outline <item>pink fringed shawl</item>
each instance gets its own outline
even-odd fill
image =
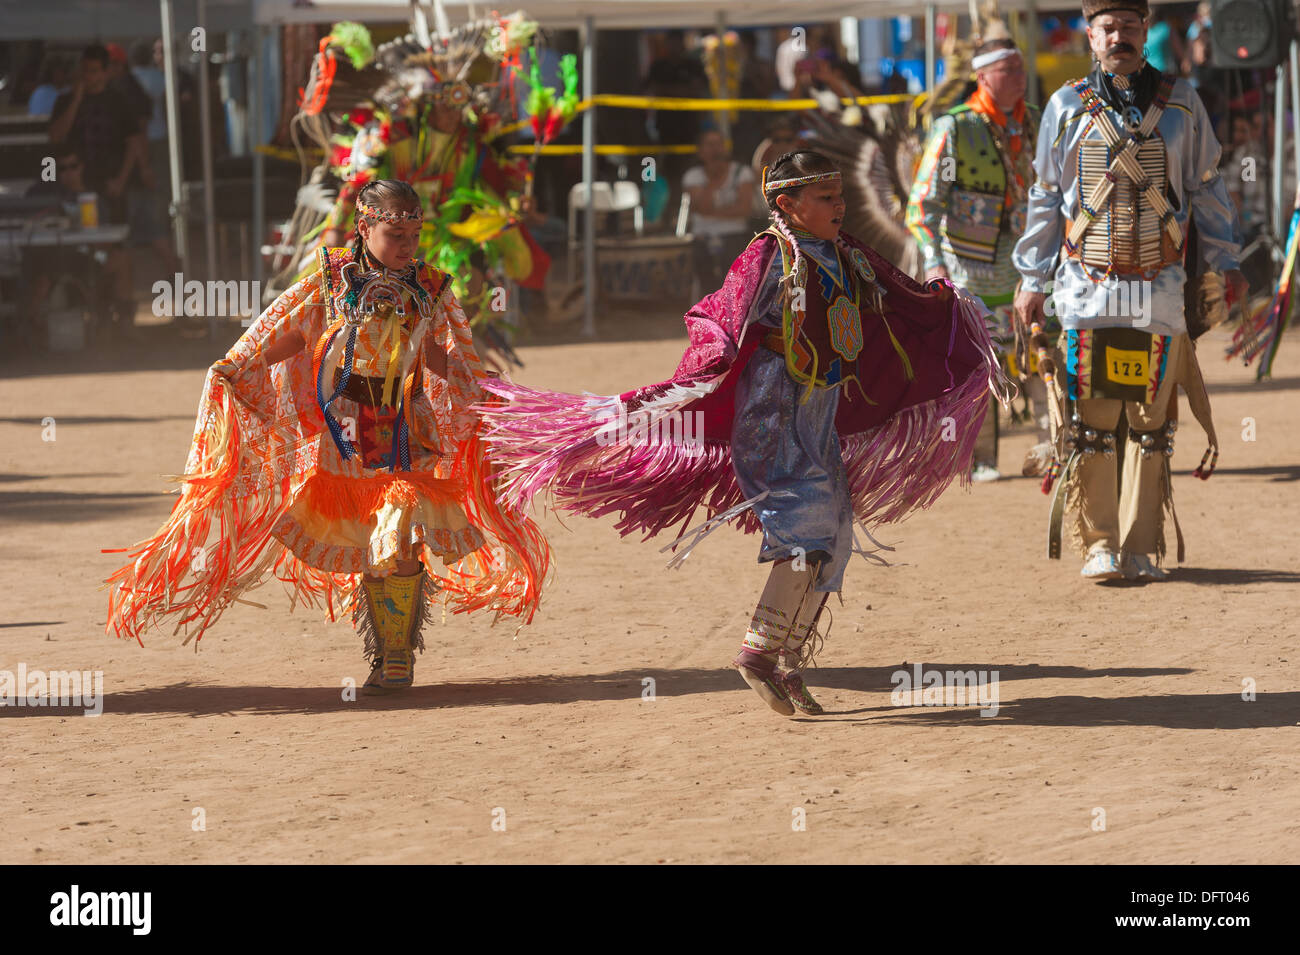
[[[691,342],[670,380],[612,397],[544,392],[496,379],[483,385],[508,403],[481,409],[506,502],[518,508],[545,490],[560,510],[595,517],[616,512],[621,535],[642,532],[647,539],[678,523],[684,528],[699,505],[713,518],[744,504],[732,466],[730,446],[736,381],[769,326],[756,324],[755,299],[777,248],[775,238],[762,234],[735,260],[721,288],[694,305],[684,317]],[[868,248],[845,236],[848,245],[865,251],[885,291],[886,318],[914,367],[910,382],[882,323],[864,311],[864,341],[858,372],[874,405],[848,389],[842,393],[836,417],[855,517],[866,526],[895,522],[933,503],[956,476],[968,485],[970,461],[991,390],[1005,400],[1007,383],[999,368],[979,301],[946,282],[931,282],[925,289]],[[673,443],[611,439],[621,411],[648,424],[649,435],[673,416],[689,423],[701,411],[704,433]],[[761,529],[752,508],[734,514],[746,534]]]

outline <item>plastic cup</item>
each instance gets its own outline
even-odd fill
[[[95,193],[86,192],[79,194],[78,199],[82,228],[96,228],[99,224],[97,197]]]

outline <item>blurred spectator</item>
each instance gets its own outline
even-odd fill
[[[771,64],[760,58],[757,53],[757,38],[753,31],[739,32],[741,63],[741,79],[739,93],[740,98],[768,100],[779,89],[775,72]],[[733,154],[742,157],[750,157],[763,139],[765,123],[771,114],[755,111],[740,111],[731,125],[731,134],[733,142]]]
[[[1178,32],[1174,30],[1166,12],[1158,8],[1153,8],[1151,14],[1153,22],[1148,31],[1146,45],[1146,58],[1150,64],[1162,73],[1172,73],[1178,76],[1185,54],[1184,44]]]
[[[650,63],[644,84],[647,95],[659,97],[707,97],[709,88],[706,74],[700,59],[687,53],[683,30],[673,30],[664,34],[660,54]],[[664,144],[683,144],[693,142],[697,132],[697,118],[693,112],[675,111],[652,111],[653,121],[659,133],[658,141]]]
[[[742,67],[741,98],[769,99],[779,87],[776,71],[772,64],[757,55],[757,35],[751,30],[740,32],[739,37],[743,54]]]
[[[649,66],[643,86],[646,95],[658,97],[709,97],[709,88],[707,77],[701,61],[686,51],[684,31],[674,30],[663,34],[659,53]],[[647,125],[651,141],[663,145],[681,145],[693,143],[698,135],[699,121],[696,112],[673,110],[649,110],[647,117]],[[661,173],[670,181],[678,180],[690,157],[669,153],[660,163]]]
[[[1230,145],[1224,150],[1221,174],[1239,214],[1245,242],[1249,242],[1268,227],[1269,164],[1264,144],[1256,138],[1250,115],[1232,114]]]
[[[86,48],[80,62],[80,74],[72,90],[60,96],[53,107],[49,135],[53,143],[66,142],[76,149],[84,164],[84,176],[88,188],[107,197],[108,215],[111,221],[124,221],[123,198],[129,178],[138,160],[138,146],[143,143],[143,130],[131,105],[119,90],[109,86],[108,51],[96,43]]]
[[[731,159],[721,133],[710,129],[701,134],[697,142],[700,165],[691,168],[682,179],[682,189],[691,195],[692,231],[696,241],[695,252],[696,273],[701,283],[701,291],[712,291],[720,286],[733,260],[746,246],[750,237],[748,222],[756,178],[748,167]]]
[[[136,78],[128,69],[128,59],[125,49],[119,44],[112,43],[105,45],[109,55],[108,71],[110,87],[116,89],[127,101],[139,117],[142,131],[152,112],[153,105],[149,95]]]
[[[816,55],[799,63],[796,70],[796,83],[792,99],[815,98],[826,112],[837,112],[842,109],[841,98],[851,98],[860,95],[860,91],[845,75],[842,70],[837,70],[830,51],[823,49]]]
[[[40,83],[33,91],[28,101],[28,114],[35,116],[50,114],[59,95],[67,91],[70,77],[70,70],[67,61],[61,57],[51,56],[46,59],[40,75]]]
[[[1210,3],[1202,2],[1198,4],[1196,17],[1188,27],[1186,33],[1186,42],[1182,66],[1184,75],[1188,77],[1193,86],[1199,87],[1209,76],[1209,72],[1212,68],[1212,55],[1210,41],[1212,24]]]
[[[778,46],[774,55],[774,69],[780,89],[788,94],[794,89],[796,82],[795,68],[798,62],[807,56],[806,28],[795,25],[791,27],[788,35]]]
[[[149,99],[150,109],[146,131],[147,140],[151,143],[167,140],[167,130],[165,100],[165,77],[160,64],[162,39],[158,38],[152,41],[141,40],[132,47],[130,74]],[[155,173],[159,169],[155,163]]]
[[[78,78],[71,92],[60,95],[53,108],[49,134],[51,143],[71,146],[80,157],[85,188],[100,195],[103,224],[126,223],[126,193],[137,165],[144,161],[146,146],[140,117],[121,92],[109,86],[109,53],[102,45],[94,44],[83,50]],[[113,315],[129,328],[134,316],[130,259],[123,248],[110,248],[108,268],[116,281],[111,303]]]

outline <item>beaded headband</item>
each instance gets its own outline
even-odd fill
[[[396,223],[402,221],[413,221],[422,222],[424,217],[422,208],[418,208],[414,211],[393,212],[374,208],[358,198],[356,205],[357,210],[360,215],[388,223]]]
[[[767,167],[763,169],[763,191],[764,195],[783,189],[792,188],[825,181],[840,181],[842,177],[840,171],[827,172],[792,178],[771,181],[767,180]]]

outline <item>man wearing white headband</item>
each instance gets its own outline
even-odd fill
[[[948,278],[980,297],[997,318],[1002,333],[994,335],[1004,347],[1012,339],[1012,303],[1019,276],[1011,259],[1012,250],[1023,229],[1026,192],[1032,179],[1031,156],[1038,110],[1025,104],[1026,76],[1021,55],[1010,38],[997,36],[979,45],[971,62],[977,85],[970,97],[935,121],[912,188],[905,222],[921,249],[926,279]],[[988,411],[974,454],[974,480],[997,480],[997,404]],[[1043,417],[1041,440],[1046,441],[1046,409],[1040,397],[1034,411]]]
[[[1049,304],[1064,326],[1051,389],[1059,477],[1051,510],[1049,556],[1058,558],[1065,511],[1077,506],[1071,537],[1085,559],[1082,576],[1096,580],[1119,578],[1159,580],[1168,575],[1160,565],[1165,551],[1164,512],[1173,513],[1171,468],[1177,385],[1186,389],[1192,411],[1208,434],[1210,445],[1194,475],[1208,478],[1218,454],[1205,391],[1184,316],[1184,241],[1194,221],[1205,266],[1226,278],[1231,298],[1244,296],[1237,217],[1218,172],[1220,147],[1200,98],[1186,81],[1160,73],[1142,59],[1149,20],[1146,0],[1083,0],[1095,66],[1088,77],[1067,84],[1052,95],[1043,115],[1025,233],[1013,252],[1023,280],[1015,309],[1025,326],[1041,323]],[[1178,561],[1183,561],[1182,535],[1178,530]]]

